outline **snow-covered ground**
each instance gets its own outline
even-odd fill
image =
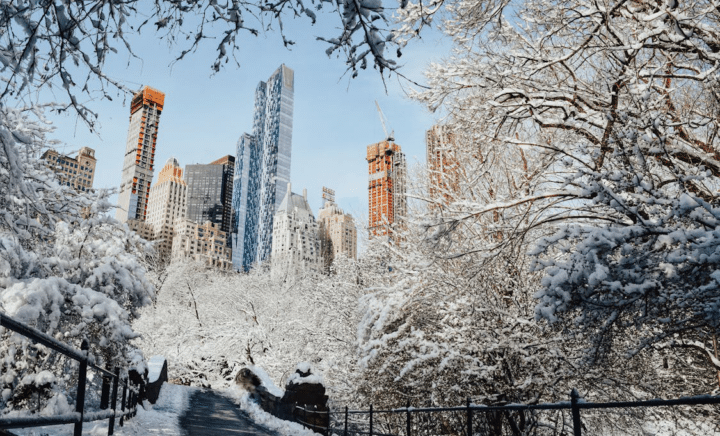
[[[125,422],[125,427],[120,427],[117,421],[115,428],[115,435],[124,436],[169,435],[183,435],[182,431],[179,426],[179,418],[188,407],[190,395],[199,388],[164,383],[157,402],[154,406],[145,401],[144,407],[138,407],[137,416]],[[257,423],[273,431],[277,432],[279,436],[315,436],[318,434],[304,428],[299,424],[279,419],[265,412],[256,404],[250,400],[247,392],[235,386],[222,393],[230,398]],[[13,430],[13,433],[23,436],[71,436],[73,432],[73,424],[62,426],[51,426],[28,429]],[[84,424],[83,435],[98,436],[107,435],[107,420]]]
[[[178,417],[187,409],[189,397],[193,390],[197,388],[169,384],[165,383],[162,387],[158,400],[155,405],[145,402],[144,407],[138,407],[136,416],[126,421],[124,427],[120,427],[117,419],[114,434],[120,436],[169,435],[181,435],[182,433],[178,425]],[[13,430],[13,433],[24,436],[72,436],[74,425],[65,425],[63,426],[51,426],[29,429]],[[83,427],[83,435],[100,436],[107,435],[108,420],[86,423]]]

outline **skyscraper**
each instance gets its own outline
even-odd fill
[[[122,222],[133,220],[145,221],[151,183],[153,178],[154,160],[160,115],[163,109],[165,94],[146,85],[131,99],[130,120],[120,188],[116,218]]]
[[[150,190],[147,224],[151,225],[159,259],[163,262],[169,262],[170,260],[175,226],[180,220],[185,218],[186,210],[187,184],[182,178],[183,172],[178,161],[171,157],[160,171],[158,181]]]
[[[406,166],[405,157],[398,144],[387,140],[367,146],[367,158],[369,169],[369,229],[371,235],[388,235],[388,229],[406,214],[405,182],[406,178]]]
[[[232,228],[233,267],[238,270],[246,270],[255,262],[259,263],[268,259],[271,253],[273,222],[274,216],[287,190],[287,186],[290,181],[290,169],[292,145],[292,130],[294,83],[294,71],[283,64],[270,77],[267,82],[260,82],[256,88],[253,127],[252,135],[244,133],[238,142],[233,197],[233,206],[235,217]]]
[[[233,179],[235,167],[235,157],[228,155],[209,164],[187,165],[185,169],[185,180],[188,186],[186,218],[198,224],[203,224],[208,221],[219,226],[221,231],[227,233],[231,227]]]

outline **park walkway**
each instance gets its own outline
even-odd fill
[[[187,436],[219,436],[223,435],[264,436],[278,436],[273,432],[264,428],[253,422],[249,416],[228,399],[210,390],[199,389],[191,394],[189,401],[189,407],[179,419],[179,424]]]

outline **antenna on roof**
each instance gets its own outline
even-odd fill
[[[389,123],[383,113],[377,101],[375,99],[375,103],[385,135],[385,140],[388,141],[394,141],[394,130],[392,130],[388,135],[388,130],[387,126]]]

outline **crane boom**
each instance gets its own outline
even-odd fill
[[[385,140],[388,141],[394,141],[394,130],[392,130],[389,134],[388,131],[387,124],[389,124],[385,122],[387,121],[377,101],[375,99],[375,103],[380,119],[385,135]]]

